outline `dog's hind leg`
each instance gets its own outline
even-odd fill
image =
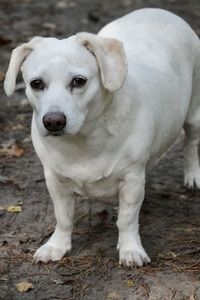
[[[198,147],[200,139],[200,73],[199,71],[195,78],[193,84],[193,89],[191,102],[186,120],[184,126],[185,133],[184,152],[184,182],[186,186],[190,189],[196,188],[200,189],[200,169],[199,162]]]
[[[200,122],[198,126],[197,124],[186,123],[184,126],[186,137],[185,136],[184,151],[184,184],[190,189],[192,189],[196,187],[200,190],[200,169],[199,164],[198,147],[200,136]],[[199,116],[200,118],[200,113]]]

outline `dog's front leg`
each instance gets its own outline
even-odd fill
[[[141,243],[139,232],[139,226],[138,222],[140,209],[144,198],[145,174],[145,170],[137,170],[133,173],[129,174],[125,176],[124,180],[120,183],[119,188],[119,212],[117,224],[119,232],[118,246],[119,252],[119,263],[128,266],[136,265],[141,266],[145,263],[150,262],[150,259],[146,253]]]
[[[54,232],[48,241],[35,252],[34,257],[34,262],[38,262],[40,261],[44,262],[53,261],[57,261],[61,259],[71,248],[71,237],[73,225],[74,207],[74,197],[69,191],[65,184],[60,182],[52,172],[48,170],[45,170],[45,175],[47,187],[49,191],[51,197],[53,201],[56,220],[57,222],[56,227]]]

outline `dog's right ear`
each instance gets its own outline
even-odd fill
[[[22,64],[26,58],[34,49],[37,43],[41,41],[42,37],[34,37],[30,42],[22,44],[13,50],[11,56],[9,65],[5,78],[4,85],[4,89],[7,95],[10,96],[14,93],[15,90],[16,80],[19,70]]]
[[[112,38],[108,38],[102,37],[98,35],[87,33],[82,32],[77,34],[76,37],[77,41],[93,54],[96,59],[98,66],[99,66],[102,82],[104,86],[108,91],[113,92],[119,90],[122,86],[126,78],[128,71],[126,56],[122,42],[116,39]]]

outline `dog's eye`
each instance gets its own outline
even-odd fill
[[[70,85],[71,89],[75,88],[79,88],[83,87],[86,83],[87,82],[87,78],[84,77],[79,75],[79,76],[74,77],[71,82]]]
[[[40,79],[35,79],[30,82],[30,86],[35,90],[42,90],[46,87],[45,86],[44,82]]]

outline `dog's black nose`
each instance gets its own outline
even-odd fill
[[[63,130],[66,125],[66,118],[64,114],[59,112],[49,112],[51,113],[47,113],[43,118],[43,123],[45,127],[48,131],[54,132]]]

